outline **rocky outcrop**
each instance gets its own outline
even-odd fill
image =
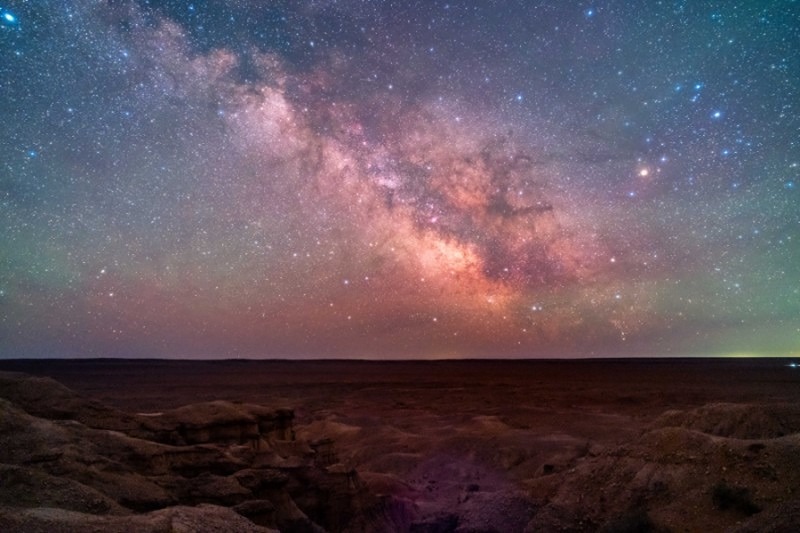
[[[131,531],[152,532],[172,531],[177,532],[188,532],[201,531],[209,533],[276,533],[274,529],[258,526],[235,511],[224,507],[206,504],[194,507],[176,506],[144,514],[121,516],[97,515],[47,507],[27,508],[0,508],[0,531],[23,531],[27,533],[52,533],[56,531],[82,531],[110,533],[127,533]]]
[[[347,414],[358,402],[321,412],[317,398],[302,410],[317,418],[295,429],[292,411],[244,403],[212,401],[145,415],[123,412],[81,397],[52,380],[0,373],[0,531],[298,531],[397,532],[556,531],[796,531],[800,525],[800,408],[789,402],[691,404],[683,410],[649,411],[637,418],[603,413],[602,406],[588,410],[536,408],[520,415],[512,404],[507,413],[482,414],[483,401],[465,414],[432,414],[422,408],[412,413],[405,406],[397,417]]]
[[[294,437],[292,426],[294,415],[290,409],[269,409],[262,406],[250,404],[238,404],[222,401],[215,401],[190,405],[144,418],[146,424],[163,441],[176,445],[215,443],[228,444],[246,444],[257,450],[269,448],[267,440],[293,441]]]
[[[723,403],[714,403],[687,411],[667,411],[654,422],[654,427],[677,426],[723,437],[730,437],[742,439],[767,439],[780,437],[800,432],[800,407],[788,404],[767,405]]]
[[[152,415],[127,414],[94,401],[86,400],[52,380],[0,372],[0,531],[43,531],[81,529],[111,531],[139,530],[268,531],[270,527],[288,531],[339,531],[365,528],[367,516],[373,517],[381,501],[369,495],[356,472],[338,465],[330,442],[313,447],[294,438],[292,410],[218,401],[196,404]]]
[[[776,436],[775,427],[782,427],[755,407],[751,413],[743,406],[714,404],[686,412],[669,412],[658,418],[654,424],[637,439],[620,446],[593,449],[584,455],[575,457],[556,471],[549,469],[527,483],[534,501],[539,509],[525,531],[569,530],[574,531],[677,531],[692,523],[692,529],[711,531],[793,531],[799,524],[797,498],[793,487],[800,486],[800,434]],[[774,436],[770,438],[731,438],[717,433]],[[742,423],[728,425],[731,417]],[[710,413],[705,420],[698,413]],[[685,425],[706,430],[688,429]]]

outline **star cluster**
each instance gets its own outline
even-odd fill
[[[139,357],[527,357],[750,354],[781,355],[800,353],[800,85],[798,4],[794,1],[535,2],[249,1],[17,1],[0,2],[0,121],[4,125],[0,141],[0,357],[118,356]]]

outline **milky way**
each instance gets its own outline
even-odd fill
[[[0,357],[122,356],[135,357],[521,357],[697,355],[788,355],[800,353],[800,59],[798,2],[504,2],[257,2],[198,2],[0,2],[0,115],[0,201]]]

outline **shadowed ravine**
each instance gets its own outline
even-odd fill
[[[0,382],[0,529],[6,531],[141,530],[284,531],[741,531],[784,531],[800,524],[800,407],[800,373],[779,360],[498,361],[402,362],[133,361],[0,361]]]

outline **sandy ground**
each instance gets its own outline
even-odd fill
[[[294,409],[297,436],[307,440],[332,439],[338,463],[356,470],[371,492],[391,497],[399,515],[397,528],[421,531],[608,530],[720,531],[792,524],[800,483],[792,457],[799,454],[800,368],[789,368],[787,360],[729,359],[719,360],[350,362],[218,361],[2,361],[0,368],[52,377],[78,393],[132,413],[156,412],[192,403],[220,400]]]

